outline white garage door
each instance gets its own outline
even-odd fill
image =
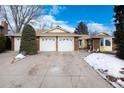
[[[58,51],[74,51],[74,37],[58,37]]]
[[[41,37],[40,40],[40,51],[56,51],[56,37]]]
[[[14,51],[19,51],[20,47],[21,39],[20,37],[15,37],[14,40]]]

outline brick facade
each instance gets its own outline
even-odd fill
[[[74,50],[78,51],[79,50],[79,46],[78,37],[74,37]]]
[[[93,39],[93,49],[98,50],[96,49],[100,49],[100,39]]]
[[[11,50],[15,51],[14,50],[14,37],[11,37]]]

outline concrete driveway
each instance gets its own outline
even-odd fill
[[[99,88],[100,87],[105,88],[113,87],[110,85],[97,74],[85,61],[80,58],[81,54],[82,56],[86,56],[88,54],[84,52],[70,52],[66,53],[50,52],[39,53],[38,55],[30,56],[22,60],[17,62],[18,63],[11,64],[11,62],[16,53],[12,52],[6,52],[8,53],[4,53],[0,54],[0,87],[21,87],[25,88],[30,87],[30,88],[34,87],[39,88],[43,87],[48,88],[58,88],[56,87],[65,88],[79,88],[77,87],[84,88],[91,88],[95,87]]]

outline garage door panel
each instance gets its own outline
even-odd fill
[[[56,37],[41,37],[40,42],[40,51],[56,51]]]
[[[72,37],[58,37],[58,51],[74,51],[74,38]]]

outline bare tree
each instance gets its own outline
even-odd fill
[[[90,36],[93,37],[91,36],[96,36],[98,33],[98,31],[93,31],[95,32],[90,32]]]
[[[41,6],[29,5],[11,5],[9,6],[0,6],[0,16],[4,18],[2,19],[5,19],[7,22],[12,32],[17,33],[21,32],[22,28],[23,30],[24,25],[28,24],[33,19],[35,19],[40,16],[42,12],[41,13],[42,9],[41,11]]]

